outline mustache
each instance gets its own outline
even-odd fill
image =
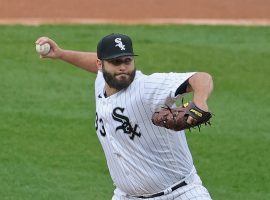
[[[131,75],[131,73],[116,73],[115,76],[120,75]]]

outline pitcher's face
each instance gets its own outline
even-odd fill
[[[136,70],[133,57],[131,56],[125,56],[121,57],[102,61],[102,70],[104,78],[106,82],[109,86],[118,90],[120,90],[126,88],[131,84],[134,79],[136,72]]]

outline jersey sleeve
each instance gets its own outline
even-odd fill
[[[180,94],[176,94],[177,89],[187,80],[193,75],[197,72],[190,72],[188,73],[155,73],[151,75],[145,77],[143,87],[143,91],[142,95],[144,100],[151,108],[151,110],[156,110],[154,109],[159,108],[162,106],[171,106],[175,103],[176,99],[180,97],[182,95]]]
[[[97,97],[98,95],[103,93],[103,89],[105,84],[105,80],[104,79],[101,71],[98,71],[97,76],[95,82],[95,96]]]

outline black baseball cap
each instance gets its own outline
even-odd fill
[[[102,60],[106,60],[115,58],[123,56],[136,56],[133,51],[132,42],[131,38],[129,36],[117,33],[118,34],[113,33],[111,34],[106,36],[102,38],[99,42],[97,46],[97,54],[98,58]]]

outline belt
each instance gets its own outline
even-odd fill
[[[163,191],[149,196],[137,196],[137,198],[139,198],[144,199],[157,197],[167,194],[167,192]],[[186,185],[188,184],[184,181],[168,189],[166,189],[166,191],[170,191],[171,192],[177,189]]]

